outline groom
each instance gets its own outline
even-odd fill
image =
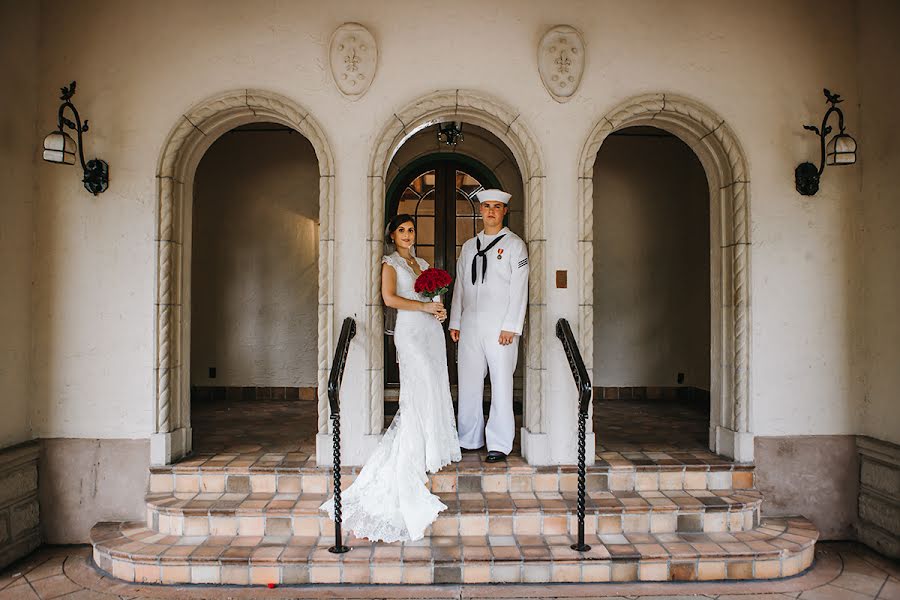
[[[527,304],[528,278],[527,245],[503,224],[511,195],[500,190],[491,189],[477,192],[484,229],[463,245],[458,261],[449,324],[451,339],[459,343],[458,362],[459,399],[458,430],[460,444],[463,449],[479,449],[487,443],[488,451],[487,462],[497,462],[505,459],[512,447],[515,431],[513,408],[513,373],[517,363],[518,337],[522,334]],[[490,372],[491,398],[489,418],[485,430],[482,404],[485,374]]]

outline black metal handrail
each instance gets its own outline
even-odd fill
[[[341,460],[340,437],[340,390],[351,340],[356,334],[356,322],[350,317],[346,317],[343,323],[337,346],[335,351],[328,383],[327,391],[330,408],[330,417],[332,421],[334,497],[335,545],[328,549],[333,553],[344,553],[349,551],[350,547],[344,545],[342,540],[341,527],[342,518],[341,509]]]
[[[571,545],[572,549],[582,552],[590,550],[590,546],[585,543],[584,534],[586,480],[586,425],[592,394],[592,385],[578,346],[567,319],[562,318],[557,321],[556,328],[556,334],[562,343],[579,394],[578,417],[578,492],[577,505],[578,527],[578,539],[576,544]]]

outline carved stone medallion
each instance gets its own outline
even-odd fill
[[[571,26],[563,25],[558,25],[549,30],[541,39],[538,50],[538,67],[543,84],[554,99],[559,102],[566,102],[574,95],[580,83],[585,67],[585,48],[584,41],[580,33]]]
[[[375,40],[371,33],[362,25],[355,23],[345,23],[336,29],[331,39],[329,54],[331,72],[336,85],[340,92],[346,97],[353,101],[363,96],[370,86],[374,78],[377,66],[377,49]]]

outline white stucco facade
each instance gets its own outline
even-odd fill
[[[145,439],[190,428],[184,411],[162,431],[159,411],[158,256],[161,164],[172,135],[205,100],[257,89],[259,98],[278,97],[305,111],[295,126],[315,131],[322,187],[319,196],[333,202],[319,218],[330,219],[320,236],[319,347],[320,385],[342,318],[352,315],[361,327],[349,355],[342,396],[349,405],[342,422],[346,462],[360,464],[378,435],[380,315],[371,283],[379,180],[409,125],[398,114],[437,91],[482,94],[508,111],[508,121],[473,103],[466,117],[512,146],[528,199],[542,198],[528,243],[542,256],[532,290],[533,309],[528,341],[541,340],[527,351],[526,418],[539,401],[540,420],[525,425],[533,435],[529,460],[542,464],[574,462],[575,393],[566,359],[552,329],[559,317],[588,332],[582,308],[583,250],[580,243],[583,152],[605,116],[631,99],[656,94],[684,98],[720,120],[740,148],[748,179],[719,184],[746,186],[745,377],[742,460],[752,460],[752,437],[860,433],[865,384],[859,369],[868,335],[887,345],[855,305],[862,299],[860,188],[867,157],[862,149],[857,167],[826,169],[818,195],[804,198],[794,190],[793,169],[800,162],[817,159],[818,141],[801,126],[819,121],[824,110],[822,86],[842,92],[848,128],[866,148],[860,128],[859,40],[845,25],[859,19],[857,4],[836,2],[749,3],[687,2],[423,2],[305,2],[125,3],[96,0],[78,4],[89,19],[72,19],[63,2],[44,1],[29,22],[42,33],[34,69],[22,85],[36,89],[36,136],[17,135],[8,156],[31,155],[34,185],[32,286],[29,360],[4,355],[2,367],[29,372],[24,401],[4,404],[3,412],[31,425],[5,435],[0,441],[37,437]],[[57,88],[77,78],[76,105],[91,124],[86,151],[110,163],[110,190],[94,198],[81,187],[76,170],[39,163],[40,137],[56,127]],[[362,23],[378,41],[376,76],[364,97],[348,100],[334,85],[327,61],[331,33],[344,22]],[[535,54],[541,37],[557,23],[577,26],[585,42],[587,63],[577,92],[565,104],[556,101],[542,85]],[[281,114],[248,101],[239,118],[230,119],[226,104],[210,138],[232,126]],[[878,415],[897,413],[879,399],[867,418],[869,430],[897,443],[899,433],[880,427]],[[183,452],[187,433],[155,442],[166,459]],[[206,139],[184,163],[191,170],[214,139]],[[885,376],[869,380],[881,396],[891,393]],[[3,310],[24,310],[21,298],[3,298]],[[556,271],[568,271],[568,288],[556,289]],[[3,204],[4,214],[28,222],[12,204]],[[447,119],[454,111],[442,104],[432,118]],[[879,279],[881,271],[876,259],[864,276]],[[726,354],[724,369],[734,373],[734,353]],[[534,156],[524,157],[525,139],[534,141]],[[866,250],[879,256],[877,239]],[[728,292],[714,298],[729,306]],[[725,429],[733,415],[720,414]]]

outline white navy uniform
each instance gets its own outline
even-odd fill
[[[487,449],[508,454],[512,448],[515,432],[513,405],[513,373],[516,367],[519,337],[522,333],[527,306],[528,270],[527,246],[521,238],[504,227],[496,236],[480,234],[464,243],[458,262],[448,328],[460,330],[458,357],[458,378],[459,386],[458,432],[461,448],[477,449],[487,444]],[[491,384],[491,405],[486,431],[484,426],[483,405],[484,378],[489,371]],[[518,334],[511,344],[503,346],[498,342],[501,330]]]

